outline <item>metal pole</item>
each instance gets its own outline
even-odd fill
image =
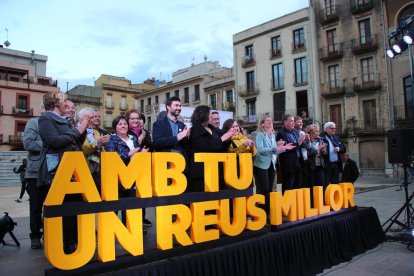
[[[411,99],[413,99],[414,97],[414,88],[413,67],[413,60],[411,46],[412,45],[408,44],[409,61],[410,65],[410,69],[411,85]],[[413,112],[412,115],[414,115],[414,104],[413,102],[411,107],[407,107],[405,111],[406,114],[405,115],[406,119],[408,117],[407,115],[409,108],[411,108]]]

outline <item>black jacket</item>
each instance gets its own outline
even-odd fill
[[[349,182],[354,183],[357,179],[359,176],[359,171],[357,165],[355,161],[349,158],[348,159],[344,164],[341,178],[341,182]]]

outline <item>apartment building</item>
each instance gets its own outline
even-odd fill
[[[58,91],[57,82],[46,76],[46,70],[47,56],[36,54],[35,51],[27,52],[4,48],[0,44],[0,151],[23,150],[22,137],[26,123],[32,117],[40,116],[40,109],[44,94],[51,91]]]
[[[386,58],[388,77],[388,90],[390,98],[390,106],[391,128],[414,128],[414,93],[412,87],[410,68],[410,62],[409,49],[400,55],[393,58]],[[385,34],[390,34],[396,31],[406,19],[414,15],[414,1],[400,0],[395,0],[391,1],[383,1],[383,10],[385,11],[384,22]],[[409,27],[410,29],[414,29],[414,22]],[[388,41],[385,42],[386,47],[390,47]],[[391,41],[390,40],[391,44],[397,41]]]
[[[234,99],[234,85],[233,72],[231,68],[222,67],[217,61],[207,61],[206,56],[203,63],[197,64],[193,64],[189,67],[177,70],[172,75],[172,79],[170,82],[161,84],[160,86],[152,90],[140,93],[137,99],[139,102],[139,109],[146,117],[146,128],[150,130],[154,121],[161,110],[159,108],[160,104],[164,104],[171,96],[178,96],[181,100],[182,106],[186,106],[195,107],[199,105],[209,105],[212,109],[221,110],[232,109],[229,103],[233,103]]]
[[[387,76],[385,68],[384,49],[384,34],[382,1],[366,0],[311,0],[311,6],[315,15],[316,35],[318,43],[320,87],[321,97],[322,122],[333,121],[337,126],[337,132],[346,144],[351,157],[359,164],[360,170],[364,173],[385,173],[387,152],[386,147],[386,130],[390,126],[387,87]]]
[[[255,129],[258,121],[265,115],[270,115],[279,125],[283,114],[287,113],[304,117],[308,122],[321,121],[320,102],[318,87],[319,78],[318,73],[318,64],[312,14],[308,7],[243,31],[233,35],[233,47],[236,94],[236,113],[238,117],[244,120],[246,128]]]

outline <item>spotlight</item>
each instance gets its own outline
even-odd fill
[[[414,32],[410,30],[408,30],[403,37],[403,38],[405,42],[406,43],[410,45],[413,44],[414,40]]]
[[[395,55],[392,49],[388,49],[387,48],[386,53],[389,58],[393,58]]]
[[[408,46],[402,39],[393,45],[392,46],[393,51],[397,54],[399,54],[406,50],[408,47]]]
[[[414,236],[414,227],[411,231],[411,234],[413,238]]]

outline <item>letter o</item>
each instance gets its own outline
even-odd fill
[[[343,200],[343,192],[340,186],[336,184],[330,184],[326,189],[325,196],[325,200],[326,204],[330,206],[332,210],[337,211],[341,209],[342,208]]]

